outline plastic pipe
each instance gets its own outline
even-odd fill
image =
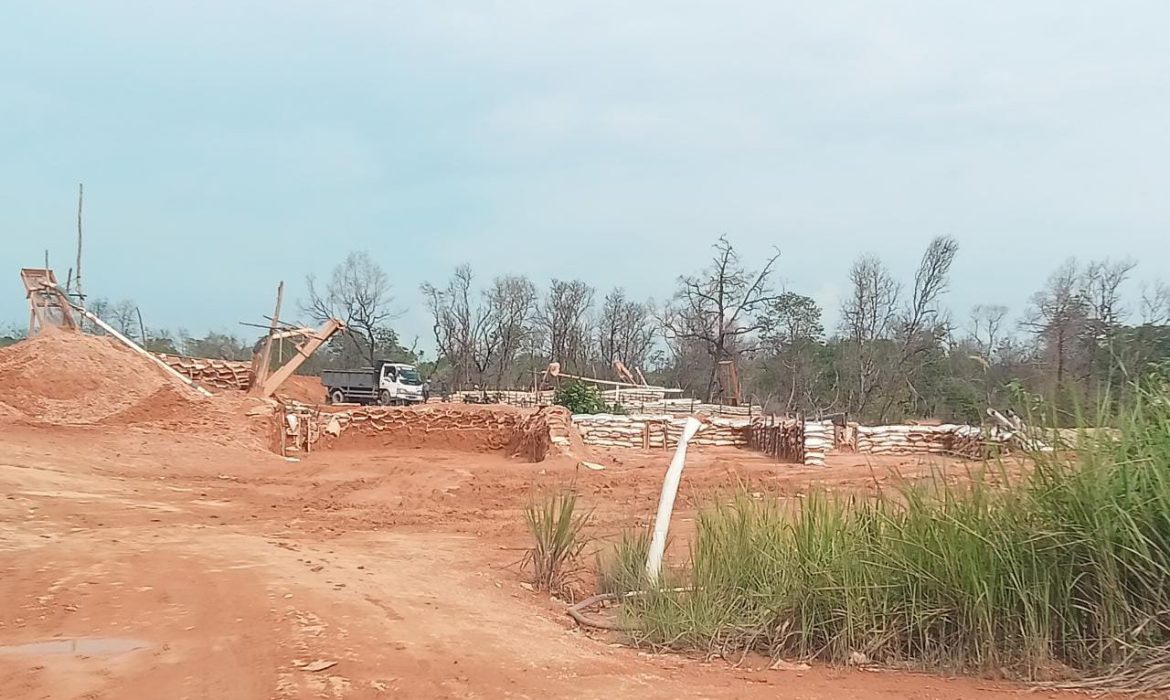
[[[667,470],[662,488],[646,566],[649,583],[657,586],[662,564],[673,507],[680,483],[685,460],[687,445],[689,441],[698,431],[702,424],[699,418],[689,415],[685,424],[674,455]]]

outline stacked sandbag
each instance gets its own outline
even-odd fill
[[[572,417],[573,423],[586,444],[610,447],[660,449],[677,446],[687,419],[666,415],[638,415],[628,416],[604,414],[579,414]],[[689,444],[698,446],[746,446],[749,423],[743,420],[714,417],[702,427]]]
[[[653,416],[628,416],[605,414],[578,414],[572,416],[572,422],[586,444],[599,446],[638,449],[645,447],[650,448],[665,448],[668,444],[668,437],[670,417],[665,415]]]
[[[828,452],[834,447],[834,427],[831,422],[805,421],[804,426],[804,464],[814,466],[824,466]]]
[[[190,357],[160,353],[156,355],[178,372],[202,386],[223,389],[246,390],[250,387],[253,377],[251,363]]]
[[[601,392],[603,400],[608,404],[650,404],[663,401],[667,393],[661,388],[647,387],[632,388],[612,389]]]
[[[691,443],[699,446],[744,447],[747,443],[747,430],[749,425],[748,421],[736,418],[712,417],[709,422],[699,431]],[[677,425],[680,433],[686,420],[677,418],[672,421],[672,425]]]
[[[713,416],[738,417],[751,417],[763,415],[763,408],[757,405],[739,406],[732,406],[704,403],[693,399],[679,398],[664,399],[651,402],[640,402],[626,397],[624,390],[619,403],[627,410],[639,414],[667,414],[675,416],[684,416],[698,413],[702,413]]]
[[[882,454],[950,454],[979,458],[984,455],[986,439],[982,430],[974,426],[950,424],[936,425],[911,425],[857,426],[856,431],[857,439],[856,448],[859,453]]]
[[[432,447],[484,451],[504,451],[536,461],[544,460],[550,445],[568,445],[569,413],[561,407],[548,407],[534,411],[446,404],[409,407],[388,407],[374,406],[335,411],[323,410],[288,400],[283,405],[283,423],[280,427],[277,449],[285,454],[296,451],[307,452],[325,447],[341,447],[351,444],[372,444],[381,448]]]
[[[537,392],[502,390],[498,391],[484,390],[467,390],[453,393],[448,398],[449,402],[477,404],[498,404],[522,407],[535,407],[551,405],[553,401],[554,392],[550,391]]]
[[[568,410],[560,406],[551,406],[539,410],[544,416],[551,443],[560,447],[566,447],[570,446],[571,415]]]

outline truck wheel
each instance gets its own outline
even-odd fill
[[[334,389],[329,395],[329,402],[332,404],[340,404],[345,402],[345,395],[343,391],[339,389]]]
[[[379,395],[379,401],[380,405],[387,406],[392,405],[392,400],[390,394],[388,390],[382,390]]]

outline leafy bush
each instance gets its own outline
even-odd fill
[[[796,506],[741,497],[701,512],[684,585],[690,592],[632,598],[627,612],[639,625],[638,639],[651,644],[709,650],[754,649],[777,656],[813,657],[843,663],[859,652],[874,661],[1041,677],[1061,667],[1082,674],[1132,672],[1135,658],[1147,659],[1140,681],[1146,689],[1170,689],[1170,489],[1170,391],[1161,379],[1145,386],[1134,409],[1115,420],[1115,431],[1082,431],[1074,451],[1034,454],[1034,473],[1005,488],[975,474],[969,484],[957,485],[940,478],[870,499],[815,492]]]
[[[608,409],[597,386],[574,380],[557,388],[554,397],[554,403],[566,407],[572,414],[592,414],[605,413]]]

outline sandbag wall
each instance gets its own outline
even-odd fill
[[[572,421],[585,443],[591,445],[639,449],[666,449],[676,446],[686,423],[686,418],[664,415],[640,415],[580,414],[572,416]],[[689,443],[700,446],[746,446],[749,422],[742,420],[714,417]]]
[[[250,363],[244,362],[207,359],[157,353],[157,356],[181,374],[203,386],[222,389],[247,390],[252,381],[253,375]]]
[[[803,441],[804,453],[803,464],[813,466],[824,466],[828,452],[835,448],[835,426],[829,421],[805,421],[803,425]]]
[[[550,391],[533,392],[525,391],[496,391],[471,390],[452,393],[448,398],[449,402],[476,404],[498,404],[521,407],[532,407],[547,406],[553,404],[554,392]]]
[[[940,425],[914,425],[856,426],[854,430],[856,442],[853,446],[858,453],[883,454],[949,454],[981,459],[986,456],[987,442],[996,440],[993,436],[984,434],[981,428],[967,425],[944,424]]]
[[[447,448],[474,451],[503,451],[535,461],[544,460],[552,444],[568,444],[568,412],[560,407],[548,407],[533,412],[514,410],[496,410],[452,404],[415,407],[364,407],[341,411],[327,411],[295,402],[286,402],[279,449],[282,454],[307,453],[318,449],[351,445],[404,448],[419,447]]]

